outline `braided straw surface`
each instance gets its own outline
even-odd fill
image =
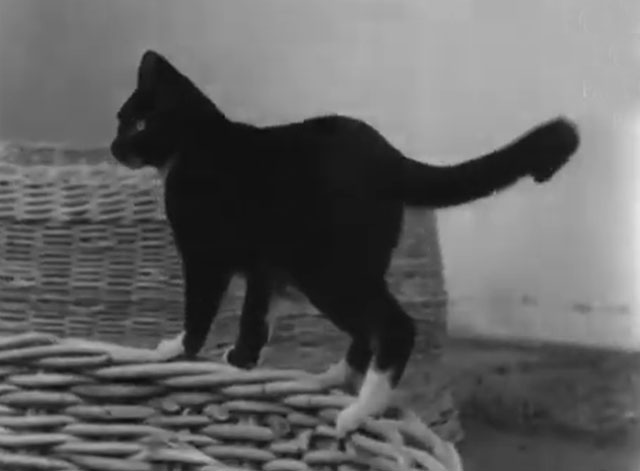
[[[274,369],[238,370],[227,365],[208,361],[153,362],[152,351],[93,341],[57,338],[48,334],[29,333],[0,338],[0,469],[131,471],[180,470],[260,469],[267,471],[302,471],[307,470],[452,471],[461,470],[459,458],[452,444],[442,440],[409,411],[390,411],[389,417],[370,419],[355,433],[342,442],[336,438],[333,424],[337,413],[356,398],[336,390],[323,391],[308,373],[296,370]]]

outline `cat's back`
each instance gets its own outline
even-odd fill
[[[389,148],[389,144],[377,130],[362,120],[344,115],[333,114],[316,116],[300,121],[261,128],[255,135],[255,149],[261,149],[254,154],[257,159],[267,158],[279,164],[293,168],[302,173],[312,172],[317,176],[338,170],[336,166],[342,167],[357,166],[366,167],[375,157],[377,150]]]
[[[353,194],[365,197],[376,192],[388,182],[397,171],[400,162],[399,153],[380,132],[368,123],[360,119],[342,115],[335,114],[313,117],[299,122],[262,129],[264,140],[273,151],[266,153],[270,159],[279,164],[288,173],[306,181],[305,188],[310,191],[317,190],[323,193]]]
[[[305,146],[312,142],[325,141],[335,138],[349,136],[354,136],[367,130],[370,127],[366,123],[356,118],[337,114],[331,114],[329,115],[321,115],[312,117],[299,121],[260,128],[261,134],[269,141],[275,144],[282,144],[298,146]]]

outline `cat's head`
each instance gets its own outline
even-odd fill
[[[116,136],[111,145],[111,153],[122,164],[133,169],[149,166],[160,168],[173,156],[179,153],[181,146],[189,136],[189,131],[200,109],[208,103],[212,105],[187,77],[182,74],[164,57],[153,51],[146,51],[142,56],[138,70],[136,87],[117,113],[118,124]]]

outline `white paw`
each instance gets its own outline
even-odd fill
[[[155,354],[158,361],[166,361],[176,357],[184,353],[183,341],[184,333],[182,333],[177,336],[171,339],[164,340],[159,343],[155,350]]]
[[[366,418],[366,413],[365,415],[357,401],[341,411],[336,418],[336,431],[339,438],[343,438],[348,434],[355,431],[364,421]]]

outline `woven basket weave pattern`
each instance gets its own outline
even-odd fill
[[[65,469],[143,471],[178,469],[185,471],[224,469],[260,469],[266,471],[308,471],[313,469],[351,471],[370,469],[378,471],[457,471],[455,449],[430,431],[424,423],[399,416],[368,420],[342,447],[336,437],[333,423],[339,411],[355,399],[338,391],[323,390],[306,372],[279,369],[244,371],[213,362],[189,362],[149,363],[140,349],[126,349],[94,342],[52,339],[45,335],[29,334],[0,339],[0,376],[4,380],[0,392],[0,468],[7,469],[61,470]],[[157,443],[151,448],[149,438]]]

